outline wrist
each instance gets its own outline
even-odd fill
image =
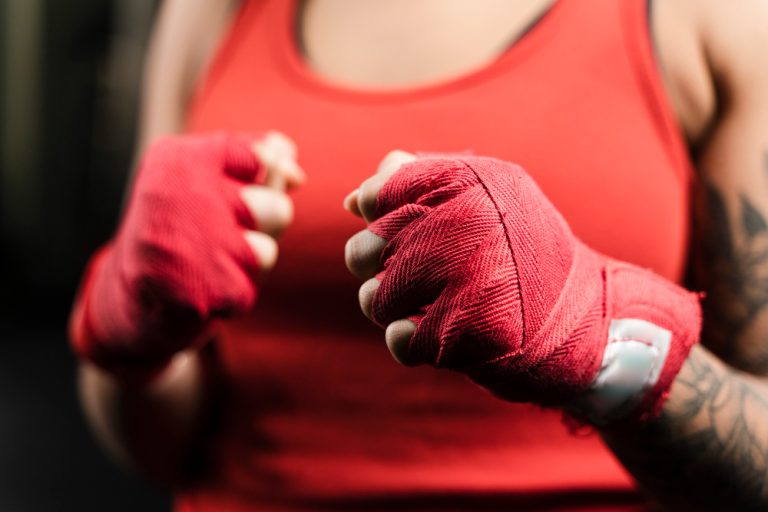
[[[698,342],[701,324],[701,313],[698,296],[646,270],[627,264],[609,261],[606,270],[606,342],[600,367],[589,389],[570,403],[565,410],[577,418],[599,426],[626,424],[646,421],[658,415],[673,383],[692,347]]]
[[[126,383],[144,384],[154,380],[164,373],[176,354],[184,348],[201,346],[207,332],[198,332],[193,341],[176,338],[169,344],[161,328],[154,329],[146,323],[146,315],[128,292],[119,286],[119,279],[114,279],[114,247],[108,244],[98,250],[87,265],[70,318],[69,327],[70,345],[80,359],[87,361]]]

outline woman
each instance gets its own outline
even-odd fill
[[[765,506],[765,387],[764,326],[762,276],[768,197],[764,195],[768,69],[761,60],[768,9],[757,0],[737,12],[715,2],[648,2],[642,0],[493,2],[341,2],[336,0],[199,2],[166,2],[149,57],[141,141],[144,156],[126,216],[114,241],[93,262],[73,318],[74,344],[84,358],[82,388],[86,410],[99,436],[112,451],[151,477],[176,487],[178,510],[446,510],[553,509],[630,510],[644,507],[630,480],[596,437],[576,439],[561,426],[559,412],[494,399],[457,373],[396,366],[387,356],[378,333],[361,320],[354,303],[356,283],[345,271],[340,254],[346,239],[363,226],[336,205],[373,171],[390,149],[488,155],[523,165],[584,244],[618,260],[653,269],[670,288],[684,276],[689,232],[698,240],[690,258],[699,270],[696,286],[707,293],[700,347],[683,346],[676,370],[644,421],[610,422],[600,430],[608,445],[655,501],[671,509],[757,510]],[[377,273],[382,240],[366,235],[352,243],[347,264],[362,278]],[[346,200],[347,207],[373,221],[385,178]],[[404,360],[412,326],[387,337],[391,351]],[[306,185],[291,142],[281,135],[243,136],[276,129],[292,138],[308,176]],[[398,153],[382,165],[388,179],[410,156]],[[696,183],[694,229],[688,219],[690,183]],[[198,134],[152,144],[160,135],[182,131]],[[375,281],[360,291],[364,308],[370,308]],[[287,224],[278,265],[274,238]],[[399,317],[416,315],[423,304],[413,301]],[[257,285],[259,272],[272,269],[270,279]],[[695,320],[690,321],[691,342],[699,339]],[[215,319],[214,342],[203,336]],[[221,129],[237,135],[205,135]]]

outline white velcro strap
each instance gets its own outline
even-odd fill
[[[612,320],[609,327],[608,340],[601,367],[589,390],[579,401],[577,408],[584,412],[597,424],[604,423],[625,415],[642,399],[646,391],[653,387],[657,382],[668,353],[672,335],[670,331],[645,320],[630,318]]]

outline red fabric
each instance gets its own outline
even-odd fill
[[[392,361],[379,331],[360,314],[357,298],[358,281],[344,268],[343,249],[346,239],[364,226],[339,207],[344,196],[372,173],[382,157],[395,147],[410,151],[472,152],[519,163],[530,173],[582,242],[606,255],[647,268],[675,282],[683,275],[688,231],[688,164],[685,147],[664,94],[648,35],[644,0],[562,0],[521,40],[484,68],[437,84],[394,91],[352,90],[327,82],[307,68],[294,45],[295,0],[246,0],[192,103],[187,121],[190,132],[282,130],[297,142],[300,162],[308,174],[308,183],[294,194],[295,223],[281,239],[280,257],[270,277],[260,289],[259,303],[252,316],[225,322],[217,346],[226,387],[220,420],[208,451],[209,476],[178,496],[179,511],[318,510],[629,510],[638,499],[625,472],[596,437],[574,438],[563,428],[559,413],[497,400],[459,374],[424,367],[404,369]]]
[[[250,148],[251,138],[219,134],[167,138],[154,143],[144,156],[126,213],[114,241],[98,253],[89,266],[71,321],[71,341],[79,355],[126,377],[148,377],[161,369],[176,352],[198,341],[212,319],[247,312],[255,303],[258,263],[243,235],[245,229],[255,229],[254,220],[239,197],[241,186],[256,181],[262,166]]]
[[[697,296],[651,273],[629,264],[617,263],[590,249],[576,238],[565,221],[522,167],[494,159],[479,157],[445,158],[422,158],[401,167],[386,183],[377,197],[377,218],[367,229],[389,241],[382,255],[383,269],[372,305],[372,317],[382,326],[408,316],[418,324],[408,347],[408,361],[456,370],[466,374],[496,395],[509,400],[563,406],[588,389],[597,375],[608,340],[608,326],[612,319],[629,317],[649,321],[674,333],[663,375],[634,414],[643,417],[656,410],[700,331],[700,310]]]

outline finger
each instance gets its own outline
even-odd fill
[[[449,231],[460,231],[461,226],[449,225],[442,223],[423,222],[416,225],[407,226],[388,242],[380,257],[384,271],[379,276],[381,284],[373,300],[371,311],[371,319],[379,325],[385,326],[399,319],[406,318],[415,312],[432,303],[440,296],[452,276],[461,275],[463,260],[471,254],[471,247],[468,251],[463,247],[459,247],[459,253],[450,243]]]
[[[217,136],[224,146],[225,150],[224,157],[224,170],[230,176],[242,182],[248,183],[260,181],[264,178],[265,174],[264,164],[259,156],[252,151],[253,137],[241,134],[236,134],[220,133]],[[207,140],[202,137],[201,140]]]
[[[306,182],[306,175],[297,162],[290,158],[281,158],[267,164],[266,171],[266,177],[264,181],[264,185],[271,188],[282,191],[288,191],[297,188]]]
[[[416,324],[412,321],[408,319],[402,319],[393,322],[388,325],[385,334],[385,338],[387,346],[393,358],[402,365],[409,366],[414,366],[419,363],[410,355],[410,344],[411,338],[416,329]]]
[[[402,150],[397,149],[389,152],[381,161],[377,169],[377,174],[384,174],[390,176],[400,168],[403,164],[411,162],[418,158],[413,154]]]
[[[241,198],[255,221],[258,230],[273,237],[279,236],[291,223],[293,219],[293,203],[286,194],[264,186],[252,185],[242,187],[240,191]]]
[[[272,131],[267,133],[264,137],[255,142],[252,147],[252,151],[256,154],[266,169],[265,185],[282,191],[300,186],[306,181],[306,175],[296,161],[297,152],[295,143],[285,135],[279,132]]]
[[[376,275],[381,266],[380,261],[380,255],[387,243],[384,239],[367,230],[362,230],[349,239],[345,246],[345,263],[352,274],[361,279],[368,279]]]
[[[378,167],[376,174],[362,183],[358,190],[357,199],[357,209],[367,221],[375,220],[376,208],[376,200],[379,192],[384,185],[389,179],[395,173],[405,164],[417,160],[414,155],[400,150],[396,150],[389,153],[381,162]]]
[[[264,139],[265,144],[271,146],[278,154],[290,157],[295,159],[298,153],[296,144],[292,139],[280,131],[274,130],[270,130],[265,134]]]
[[[295,159],[291,158],[287,158],[278,161],[275,167],[276,169],[276,174],[282,178],[282,183],[277,184],[282,186],[284,190],[292,190],[301,186],[304,185],[307,179],[305,171],[301,168]],[[268,174],[267,184],[270,183]]]
[[[278,246],[275,239],[263,233],[256,231],[246,230],[244,234],[246,241],[253,252],[259,264],[259,268],[263,274],[270,271],[276,263],[278,254]]]
[[[422,205],[414,204],[407,204],[395,210],[383,215],[368,224],[367,229],[376,235],[386,240],[392,240],[396,235],[413,222],[429,212],[430,208]]]
[[[371,314],[371,307],[373,300],[373,298],[380,284],[380,280],[373,278],[366,281],[359,289],[358,297],[361,308],[364,314],[368,319],[372,319]]]
[[[360,190],[356,189],[347,195],[343,201],[343,207],[348,211],[354,215],[362,218],[362,213],[359,209],[358,204],[358,196]]]
[[[361,190],[359,202],[365,215],[372,211],[376,218],[410,203],[431,207],[444,203],[474,187],[481,186],[476,172],[463,160],[458,158],[442,159],[423,158],[401,165],[395,174],[391,176],[382,184],[374,181],[372,188],[379,186],[374,195],[371,190]]]

